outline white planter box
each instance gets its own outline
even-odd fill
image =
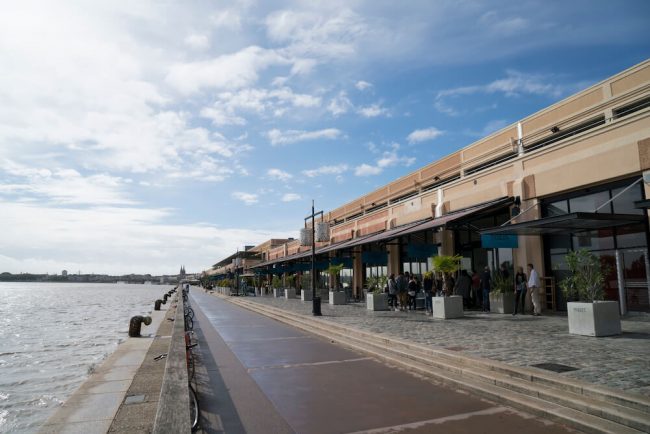
[[[618,301],[596,301],[592,303],[574,302],[567,303],[569,326],[569,333],[573,334],[589,336],[609,336],[621,334],[621,326]]]
[[[310,290],[303,290],[305,289],[301,290],[301,300],[304,301],[312,301],[313,299],[312,291]]]
[[[388,299],[387,294],[383,293],[379,294],[375,294],[369,291],[366,296],[367,305],[367,309],[375,311],[388,310]]]
[[[273,296],[276,298],[283,297],[284,293],[283,294],[283,289],[279,288],[273,288]]]
[[[345,292],[341,291],[329,291],[329,304],[332,305],[342,305],[346,304],[346,297]]]
[[[463,317],[463,301],[462,296],[452,296],[448,297],[433,297],[432,302],[433,312],[432,317],[434,318],[447,319]]]
[[[284,290],[285,298],[288,299],[293,299],[297,298],[296,294],[296,290],[293,288],[285,288]]]
[[[515,294],[512,292],[505,293],[489,293],[490,307],[490,311],[492,312],[504,314],[513,313],[514,311],[514,306]]]

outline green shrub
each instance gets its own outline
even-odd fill
[[[608,270],[602,266],[598,257],[585,249],[579,249],[581,250],[569,252],[565,257],[566,262],[571,275],[560,282],[560,286],[566,299],[570,301],[593,302],[604,298],[604,287],[605,276]]]

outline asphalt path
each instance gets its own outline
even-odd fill
[[[380,433],[508,433],[545,434],[575,432],[567,428],[439,384],[382,363],[366,355],[348,349],[235,305],[194,288],[191,292],[191,304],[195,311],[194,329],[199,344],[196,380],[199,392],[202,431],[212,433]]]

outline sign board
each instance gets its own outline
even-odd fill
[[[483,248],[518,248],[518,235],[510,235],[488,234],[481,234],[481,244]]]

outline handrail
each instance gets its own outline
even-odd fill
[[[188,377],[186,361],[186,351],[184,323],[184,306],[181,286],[176,293],[177,305],[173,324],[171,340],[167,358],[159,402],[153,429],[153,433],[191,433],[191,428],[189,402]]]

